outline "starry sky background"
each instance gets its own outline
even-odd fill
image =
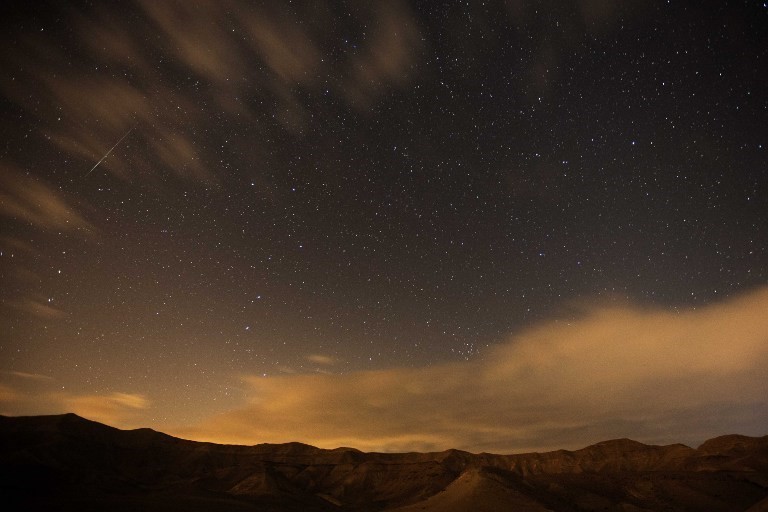
[[[465,449],[480,451],[574,448],[615,436],[650,442],[698,442],[723,433],[767,434],[768,399],[768,5],[759,1],[702,2],[577,0],[458,2],[281,2],[136,0],[116,2],[5,2],[1,8],[0,285],[0,414],[39,414],[71,411],[123,428],[144,426],[195,439],[245,443],[301,441],[325,447],[348,445],[371,450]]]

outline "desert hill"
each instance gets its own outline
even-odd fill
[[[0,417],[0,493],[3,510],[228,511],[420,511],[432,512],[485,511],[688,511],[727,512],[768,510],[768,437],[724,436],[709,440],[696,449],[682,445],[652,446],[625,439],[606,441],[579,450],[509,455],[475,454],[456,450],[434,453],[364,453],[351,448],[326,450],[299,443],[234,446],[181,440],[149,429],[120,430],[69,414],[56,416]]]

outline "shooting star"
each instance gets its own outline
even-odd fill
[[[84,175],[84,179],[86,177],[98,167],[116,147],[128,136],[133,129],[132,126],[126,133],[126,134],[121,137],[114,146],[108,150],[104,156]]]

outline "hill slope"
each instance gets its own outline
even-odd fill
[[[668,510],[737,512],[764,509],[768,499],[768,436],[758,438],[730,435],[709,440],[696,449],[681,445],[652,446],[625,439],[606,441],[579,450],[510,455],[476,454],[453,450],[443,452],[393,454],[365,453],[352,449],[325,450],[298,443],[276,445],[236,446],[186,441],[147,429],[124,431],[68,414],[58,416],[0,417],[0,492],[5,510],[69,510],[246,511],[408,511],[447,512],[496,510],[557,511],[647,511]]]

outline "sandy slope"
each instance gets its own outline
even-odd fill
[[[502,484],[493,474],[481,469],[468,469],[442,491],[425,500],[408,506],[392,509],[392,512],[464,512],[468,511],[483,512],[494,512],[504,510],[508,510],[536,512],[545,512],[549,510],[526,495],[512,488]]]

